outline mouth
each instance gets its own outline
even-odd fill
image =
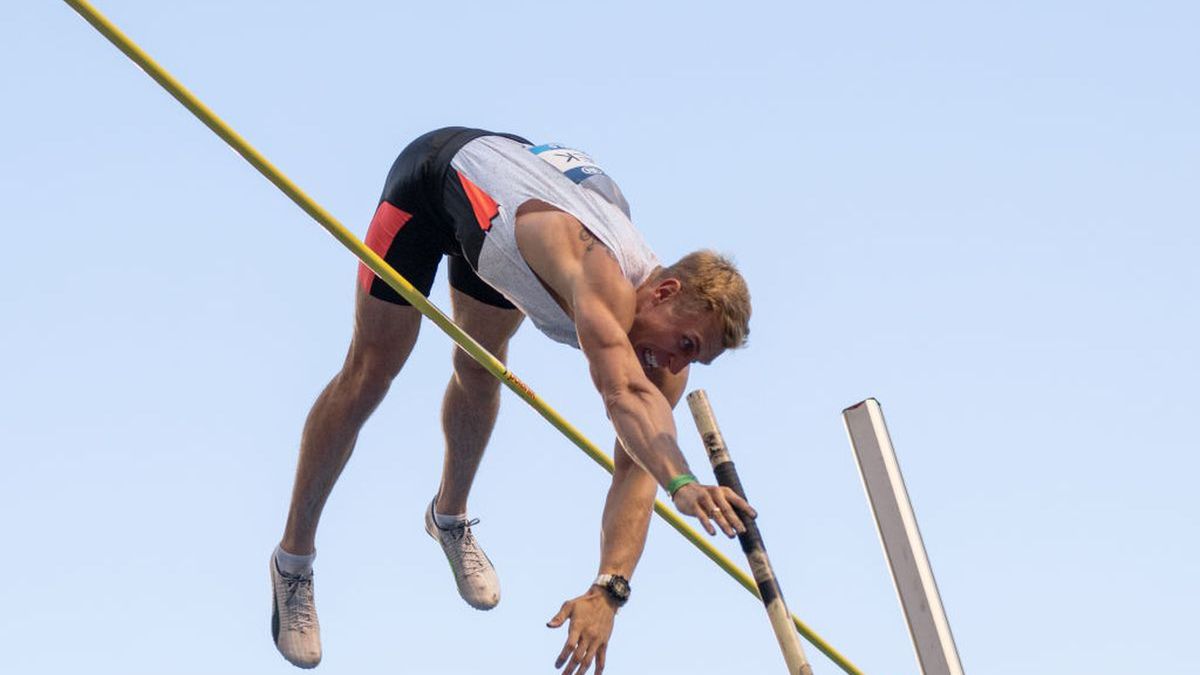
[[[659,367],[658,362],[653,352],[650,348],[644,348],[642,354],[642,359],[645,366],[653,369]]]

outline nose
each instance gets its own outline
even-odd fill
[[[668,369],[673,374],[677,374],[689,365],[689,362],[685,359],[678,358],[675,354],[670,354],[668,362]]]

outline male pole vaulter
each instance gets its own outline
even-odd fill
[[[426,296],[443,255],[448,257],[454,321],[501,360],[509,340],[525,315],[551,339],[581,349],[616,432],[615,469],[603,515],[599,574],[582,595],[566,601],[547,625],[555,629],[568,622],[568,638],[555,664],[566,675],[584,673],[593,663],[601,673],[616,611],[629,598],[629,579],[643,550],[657,485],[667,488],[679,512],[696,517],[711,536],[718,526],[728,537],[745,530],[737,510],[754,513],[731,489],[697,483],[679,449],[671,410],[683,393],[690,363],[710,363],[726,349],[744,345],[751,303],[744,279],[727,259],[706,250],[693,253],[664,268],[631,223],[628,205],[616,184],[583,152],[556,145],[534,145],[516,136],[453,126],[423,135],[407,147],[392,166],[365,242]],[[318,518],[367,418],[380,403],[415,344],[422,316],[367,268],[360,265],[353,337],[342,369],[320,394],[306,421],[287,525],[269,565],[274,595],[272,627],[276,645],[287,660],[300,667],[313,668],[322,659],[312,573]],[[425,529],[444,548],[462,598],[476,609],[490,609],[500,601],[499,580],[473,534],[467,514],[468,493],[499,410],[499,381],[461,350],[454,350],[452,376],[441,408],[446,448],[440,487],[425,513]]]

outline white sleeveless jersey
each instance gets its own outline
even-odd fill
[[[531,270],[518,249],[515,229],[517,208],[531,200],[539,200],[573,216],[613,253],[625,277],[636,289],[661,263],[630,220],[628,206],[615,183],[585,153],[556,144],[531,146],[500,136],[485,136],[470,141],[452,158],[451,167],[493,199],[497,212],[483,241],[476,272],[478,276],[501,293],[531,320],[536,327],[553,340],[578,348],[578,338],[573,321],[556,302]]]

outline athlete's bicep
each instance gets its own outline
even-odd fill
[[[626,327],[621,315],[625,313],[619,305],[615,307],[612,299],[599,292],[583,291],[576,294],[575,310],[576,328],[580,347],[588,361],[592,378],[598,390],[607,397],[628,389],[638,364],[636,356],[628,340]]]
[[[580,346],[588,360],[592,377],[598,390],[607,397],[634,389],[639,391],[653,387],[644,373],[627,336],[636,311],[636,295],[631,285],[624,277],[615,261],[604,252],[597,250],[583,255],[577,280],[573,290],[573,307]]]

